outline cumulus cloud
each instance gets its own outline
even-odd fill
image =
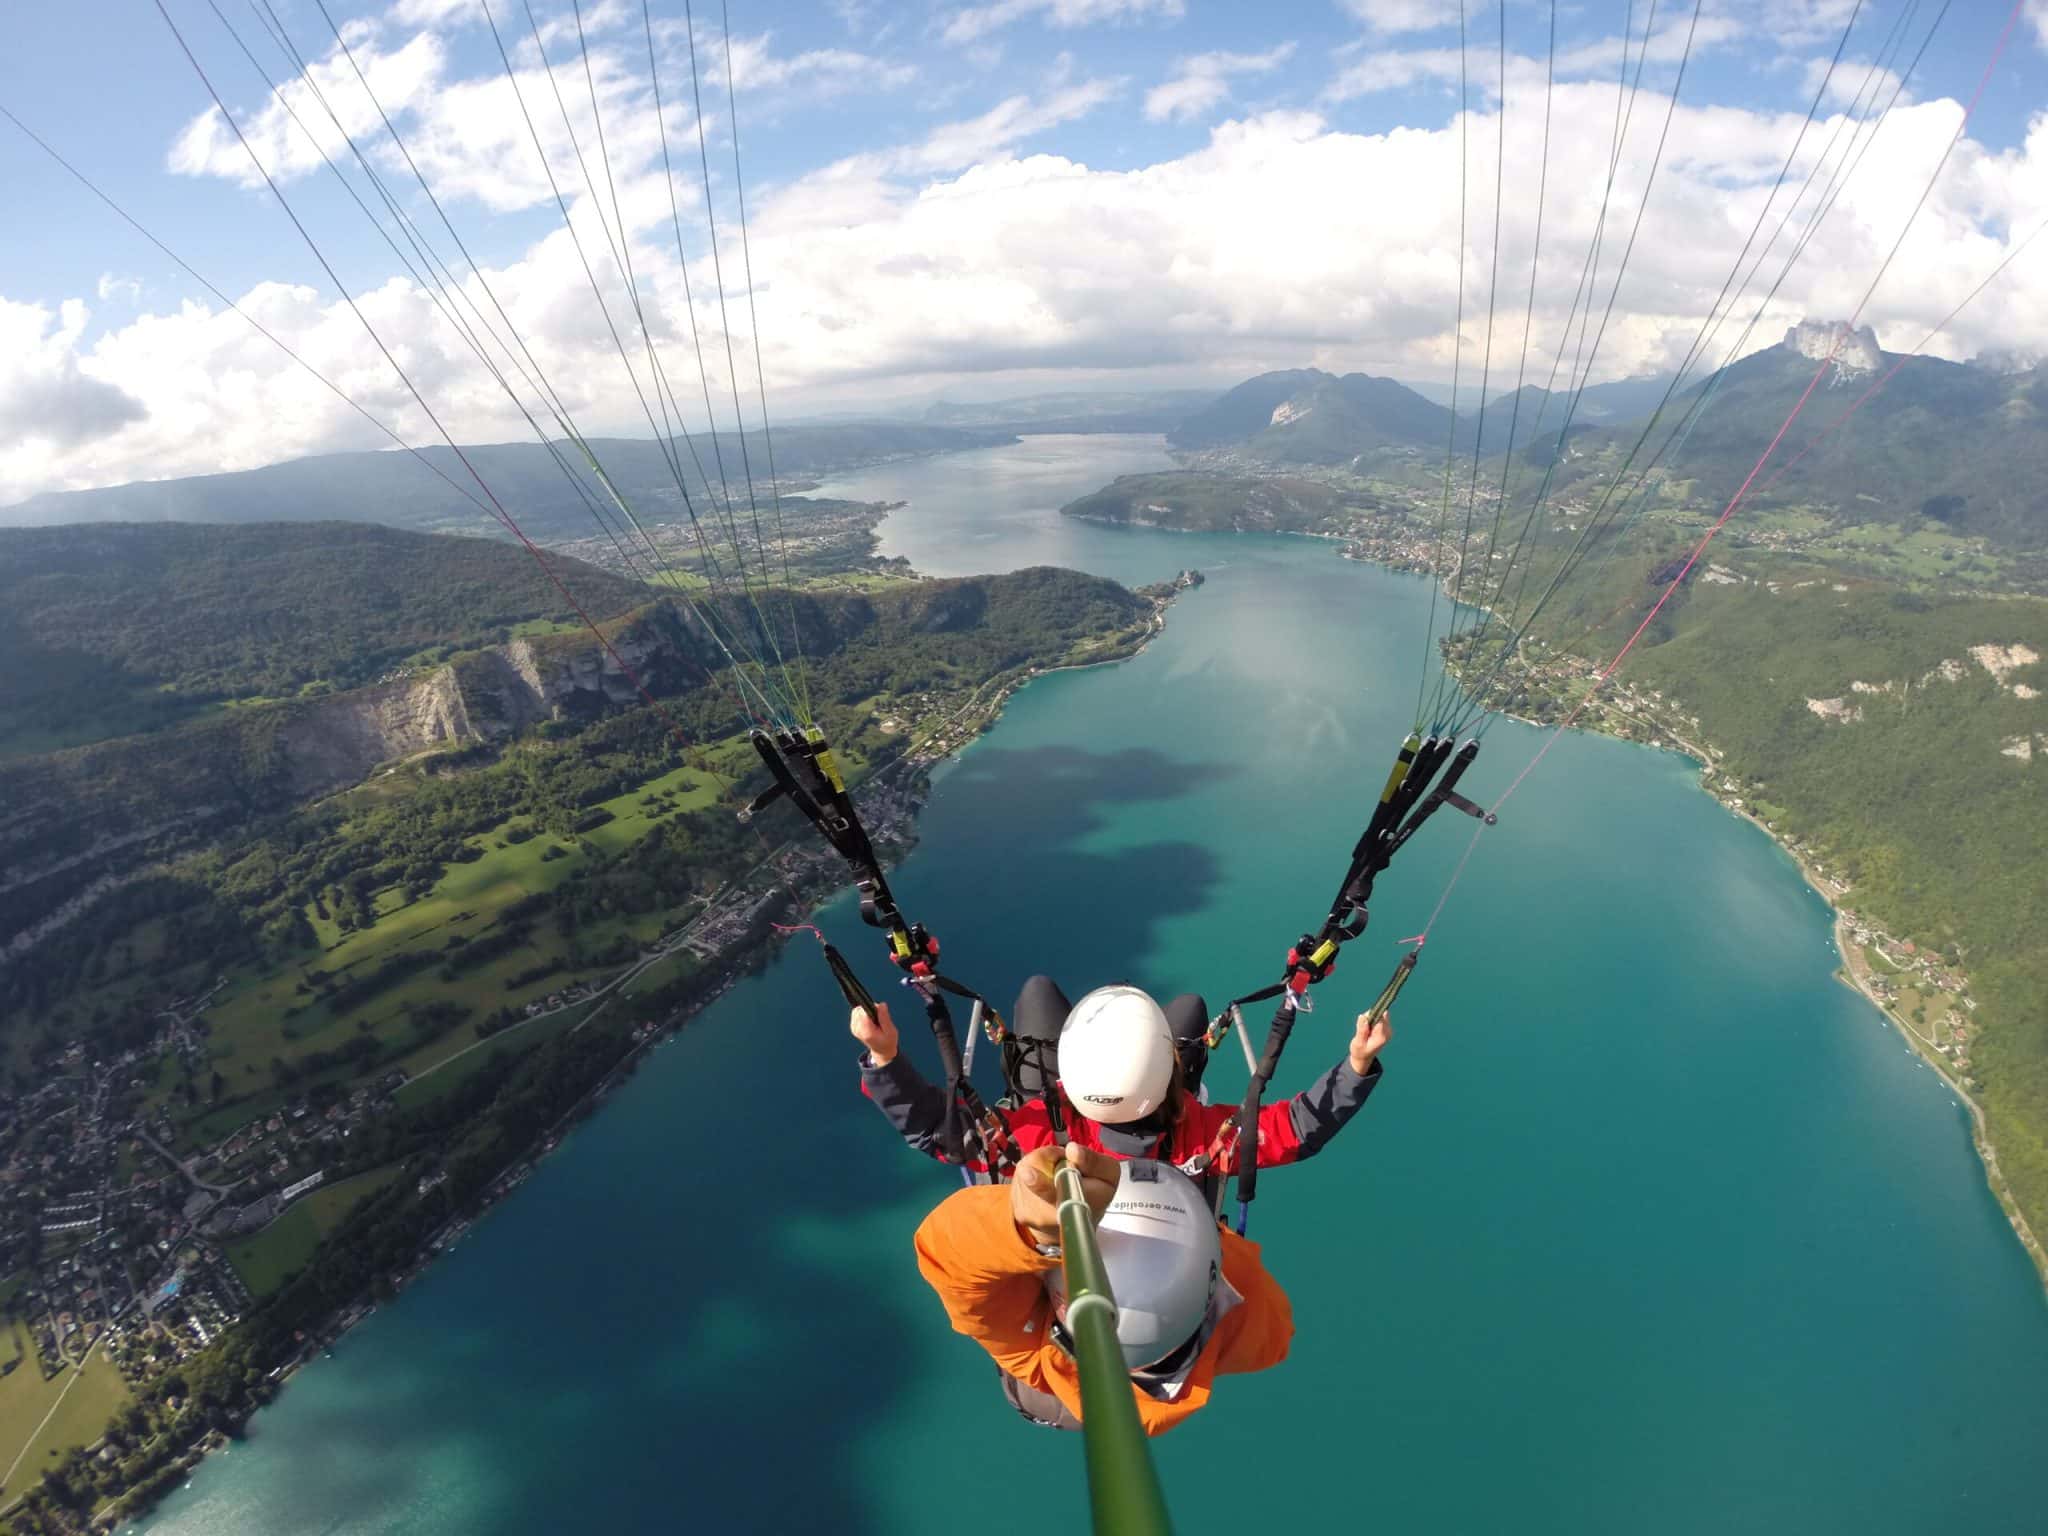
[[[389,13],[392,20],[401,26],[416,27],[441,27],[473,17],[476,13],[474,0],[398,0]]]
[[[632,16],[620,3],[583,8],[590,78],[571,22],[543,21],[539,39],[499,16],[515,67],[462,76],[450,67],[448,43],[431,29],[395,42],[374,32],[349,38],[353,61],[331,42],[323,51],[308,34],[294,39],[310,66],[254,111],[236,111],[247,149],[216,106],[191,119],[172,145],[168,165],[178,174],[221,177],[254,189],[264,185],[250,152],[284,185],[323,171],[323,156],[355,172],[349,137],[381,172],[406,181],[411,171],[383,130],[383,113],[393,120],[437,196],[503,213],[553,204],[548,166],[567,192],[578,184],[577,152],[594,157],[601,117],[607,150],[617,165],[647,169],[658,160],[661,127],[678,143],[696,132],[687,108],[688,38],[680,24],[656,24],[665,113],[658,121],[644,44],[634,28],[608,47],[600,39]],[[832,47],[785,54],[765,35],[730,39],[734,85],[746,98],[767,109],[790,97],[811,100],[902,89],[917,77],[908,63]],[[714,116],[724,83],[725,39],[698,36],[699,65],[707,71],[706,110]],[[400,5],[393,17],[436,19],[434,5]],[[552,81],[542,60],[542,46],[554,68]]]
[[[1899,101],[1908,101],[1912,98],[1903,92],[1901,76],[1893,69],[1877,67],[1870,59],[1845,57],[1830,70],[1830,57],[1818,57],[1808,60],[1803,73],[1802,89],[1809,98],[1826,84],[1822,99],[1824,107],[1843,107],[1864,110],[1880,109],[1896,96]]]
[[[306,75],[283,85],[282,99],[273,97],[255,114],[237,114],[244,137],[265,166],[283,181],[319,170],[322,150],[331,157],[346,158],[348,148],[320,100],[333,107],[343,129],[352,136],[372,135],[380,128],[377,107],[355,77],[353,69],[337,50],[313,63]],[[396,50],[386,51],[372,43],[356,45],[353,53],[378,101],[396,117],[433,100],[445,63],[443,46],[434,34],[422,31]],[[174,142],[168,159],[171,170],[185,175],[226,177],[246,187],[261,187],[262,180],[231,126],[215,106],[193,119]],[[294,112],[305,128],[293,122]]]
[[[73,450],[106,437],[145,417],[146,406],[114,384],[81,366],[77,347],[90,315],[81,301],[67,300],[55,314],[41,305],[12,303],[0,297],[0,368],[0,443],[11,443],[5,453],[47,463],[53,453]]]
[[[1374,32],[1383,33],[1419,32],[1456,24],[1459,16],[1458,0],[1344,0],[1344,8]]]
[[[1425,379],[1449,375],[1462,258],[1469,368],[1491,261],[1491,209],[1458,238],[1461,140],[1471,186],[1494,184],[1491,104],[1465,120],[1361,134],[1305,111],[1268,112],[1219,124],[1199,148],[1153,163],[1103,168],[1039,148],[1045,135],[1118,99],[1120,82],[1069,75],[893,146],[874,147],[757,191],[751,235],[764,377],[782,415],[934,387],[1028,385],[1032,379],[1221,377],[1310,362]],[[95,332],[83,306],[0,305],[0,502],[38,489],[248,466],[308,452],[382,445],[374,431],[233,316],[203,305],[132,315]],[[1778,112],[1682,104],[1594,376],[1606,379],[1670,364],[1691,339],[1765,201],[1804,109]],[[1889,345],[1911,345],[2048,213],[2048,116],[2016,147],[1995,153],[1965,141],[1866,316]],[[1954,100],[1897,108],[1751,341],[1761,345],[1797,318],[1846,316],[1906,218],[1961,113]],[[638,401],[566,230],[504,221],[517,235],[485,277],[586,432],[647,432]],[[652,124],[627,68],[614,60],[596,71],[621,181],[623,224],[648,325],[679,378],[694,321],[717,368],[724,350],[709,253],[692,234],[686,299]],[[1557,85],[1532,354],[1546,359],[1564,330],[1579,262],[1598,222],[1616,105],[1612,77]],[[491,117],[515,111],[502,80],[455,78],[446,65],[414,112],[431,177],[471,188],[467,224],[491,226],[485,207],[526,208],[534,199],[532,145],[491,138]],[[394,279],[360,296],[364,309],[460,440],[522,437],[527,426],[419,289]],[[336,295],[300,285],[257,284],[244,305],[337,383],[416,442],[434,432]],[[1539,112],[1541,80],[1510,70],[1503,215],[1496,359],[1520,349],[1540,137],[1512,130]],[[2048,272],[2017,262],[1936,347],[1966,357],[1991,346],[2048,349]],[[1606,236],[1617,251],[1635,218],[1667,100],[1647,87],[1623,151]],[[633,307],[609,259],[598,200],[567,179],[578,234],[645,384]],[[1830,144],[1848,149],[1838,113],[1816,125],[1766,228]],[[740,304],[730,306],[743,393],[752,394],[754,341]],[[566,136],[549,141],[566,175]]]
[[[1147,92],[1144,103],[1144,115],[1153,122],[1185,120],[1202,115],[1229,98],[1229,79],[1234,75],[1271,73],[1292,56],[1296,46],[1288,41],[1262,53],[1212,52],[1179,59],[1173,76]]]
[[[990,4],[959,9],[946,16],[940,32],[946,43],[969,44],[1027,17],[1040,15],[1048,25],[1066,29],[1154,16],[1176,20],[1185,14],[1184,0],[997,0]]]

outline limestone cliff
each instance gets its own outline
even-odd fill
[[[462,657],[425,674],[331,696],[299,709],[282,731],[293,793],[301,798],[359,780],[376,766],[446,746],[463,746],[505,739],[542,720],[586,717],[638,701],[638,690],[620,664],[647,680],[682,659],[677,637],[650,609],[617,628],[608,651],[587,634],[577,633],[536,641],[523,638]]]
[[[1826,322],[1806,320],[1788,329],[1783,345],[1817,362],[1833,356],[1833,371],[1843,377],[1853,377],[1874,372],[1883,366],[1883,354],[1873,329],[1867,326],[1852,330],[1843,322]]]
[[[696,641],[679,620],[657,606],[608,625],[609,652],[586,632],[567,632],[466,653],[448,664],[354,690],[290,703],[234,710],[180,728],[0,765],[0,930],[0,962],[53,930],[138,869],[229,827],[362,781],[380,766],[434,750],[503,741],[542,720],[590,718],[638,700],[638,690],[621,665],[658,692],[667,692],[697,668]]]

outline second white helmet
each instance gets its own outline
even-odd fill
[[[1068,1097],[1081,1114],[1098,1123],[1121,1124],[1143,1118],[1165,1103],[1177,1066],[1169,1021],[1157,1003],[1142,990],[1126,985],[1112,985],[1089,992],[1071,1008],[1058,1044],[1060,1073]]]
[[[1221,1242],[1216,1221],[1195,1183],[1171,1165],[1142,1158],[1122,1162],[1117,1192],[1097,1225],[1096,1236],[1109,1284],[1118,1308],[1117,1333],[1126,1368],[1135,1371],[1154,1366],[1198,1336],[1216,1304],[1221,1273]],[[1057,1305],[1064,1308],[1068,1296],[1063,1270],[1050,1271],[1045,1282]]]

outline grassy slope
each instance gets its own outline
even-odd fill
[[[566,952],[567,946],[551,926],[542,923],[526,946],[446,982],[431,968],[407,978],[353,1010],[340,1012],[299,992],[299,967],[240,971],[206,1014],[214,1066],[227,1080],[229,1102],[188,1122],[186,1144],[204,1144],[295,1095],[272,1087],[268,1068],[273,1056],[289,1061],[345,1044],[361,1031],[391,1042],[409,1037],[406,1006],[446,1001],[485,1012],[505,1004],[519,1009],[578,978],[575,971],[562,971],[514,990],[507,978]],[[319,967],[330,972],[370,968],[416,948],[440,949],[453,935],[478,936],[492,928],[504,908],[525,896],[548,892],[575,876],[586,855],[545,834],[514,845],[502,841],[507,824],[470,841],[485,850],[479,860],[451,866],[427,897],[405,905],[396,889],[380,893],[376,926],[346,935],[308,909],[322,944]],[[640,801],[691,779],[697,787],[674,802],[684,809],[710,805],[719,790],[696,769],[684,766],[602,804],[615,819],[580,836],[580,842],[605,853],[623,851],[653,825]],[[406,1056],[400,1064],[413,1075],[476,1042],[468,1022]],[[668,925],[661,913],[581,929],[579,936],[593,950],[621,930],[651,940]],[[175,1080],[166,1073],[148,1107],[167,1097]],[[573,849],[566,857],[543,859],[550,846]]]
[[[0,1472],[26,1450],[16,1474],[0,1493],[1,1499],[28,1488],[52,1460],[72,1447],[92,1444],[105,1430],[109,1419],[129,1398],[129,1389],[117,1370],[97,1348],[82,1368],[66,1368],[47,1381],[43,1377],[25,1324],[15,1320],[6,1349],[8,1359],[21,1354],[20,1364],[0,1381]],[[44,1424],[54,1406],[58,1411]]]
[[[294,1202],[279,1218],[255,1235],[227,1245],[226,1254],[254,1295],[263,1296],[275,1291],[303,1267],[325,1235],[337,1227],[357,1202],[402,1175],[404,1169],[394,1166],[374,1170],[318,1190]]]

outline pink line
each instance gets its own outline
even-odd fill
[[[1708,546],[1743,502],[1756,479],[1782,442],[1831,366],[1843,342],[1852,331],[1887,270],[1898,248],[1896,244],[1855,311],[1838,331],[1828,353],[1788,415],[1727,506],[1693,549],[1684,564],[1616,655],[1597,675],[1592,686],[1554,730],[1490,808],[1495,815],[1541,761],[1619,666],[1693,568]],[[1965,108],[1957,129],[1933,176],[1938,179],[1954,146],[1960,139],[2003,53],[2026,0],[2016,0],[1974,92]],[[1477,832],[1461,858],[1423,933],[1425,939],[1461,875],[1477,841]],[[1881,380],[1862,398],[1866,399],[1885,381]],[[1935,182],[1930,180],[1928,191]]]
[[[1902,356],[1846,410],[1812,439],[1792,458],[1758,488],[1758,494],[1766,493],[1807,455],[1847,422],[1865,403],[1890,382],[1909,360],[1920,355],[1956,318],[2048,225],[2043,223],[2024,239],[1959,303],[1932,328],[1912,350]]]

